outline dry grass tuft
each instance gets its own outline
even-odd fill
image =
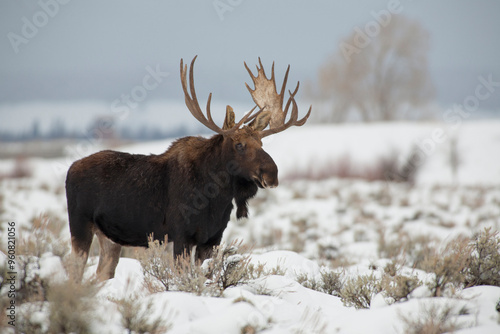
[[[344,280],[342,288],[340,292],[340,296],[344,306],[350,307],[353,306],[358,309],[366,309],[370,308],[371,301],[374,295],[382,291],[382,287],[379,279],[373,274],[367,275],[362,275],[355,277],[350,277]]]
[[[138,301],[140,296],[135,295],[117,300],[111,300],[117,304],[118,310],[122,318],[121,323],[124,329],[129,333],[146,333],[155,334],[166,333],[173,325],[166,320],[165,320],[160,316],[155,318],[151,316],[151,310],[159,307],[155,305],[152,299],[148,300],[147,304],[142,304]],[[172,317],[172,313],[162,312],[162,313],[166,313],[168,318]],[[166,304],[160,308],[164,311],[166,308]]]
[[[320,271],[321,278],[318,280],[310,277],[306,274],[301,274],[296,277],[297,282],[304,286],[304,287],[324,293],[336,296],[340,296],[343,283],[343,274],[333,271],[324,269]]]

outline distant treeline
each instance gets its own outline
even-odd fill
[[[107,127],[102,129],[98,126],[98,122],[88,127],[84,130],[71,130],[66,127],[61,119],[56,119],[47,131],[41,131],[39,121],[34,121],[30,130],[22,132],[18,132],[0,131],[0,141],[9,142],[44,140],[67,139],[86,139],[94,137],[99,137],[105,139],[115,139],[139,141],[157,140],[161,139],[182,137],[193,133],[183,126],[172,129],[165,130],[151,125],[146,125],[140,126],[136,129],[132,129],[128,127],[114,128],[116,127]],[[204,131],[200,128],[200,133]]]

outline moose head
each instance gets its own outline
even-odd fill
[[[216,125],[212,118],[210,108],[212,92],[208,97],[205,117],[199,105],[194,86],[194,64],[197,57],[193,58],[189,71],[189,90],[187,80],[187,65],[184,65],[182,58],[180,65],[182,85],[185,97],[185,102],[192,115],[201,123],[224,138],[222,143],[224,159],[235,161],[240,168],[239,176],[252,181],[260,188],[272,188],[278,186],[278,171],[275,162],[262,148],[262,138],[283,131],[292,126],[301,126],[306,122],[311,112],[311,107],[306,115],[298,121],[298,108],[294,97],[299,89],[299,82],[293,93],[289,92],[290,96],[283,110],[283,104],[290,65],[286,71],[282,86],[279,94],[277,93],[273,62],[270,79],[267,78],[260,57],[259,62],[260,67],[257,66],[257,75],[255,77],[245,62],[244,64],[254,84],[254,90],[247,83],[246,86],[257,106],[247,113],[236,124],[234,110],[229,104],[226,108],[226,114],[222,128]],[[285,122],[290,106],[292,106],[291,117]],[[253,113],[258,106],[258,111]]]

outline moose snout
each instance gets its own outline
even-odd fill
[[[260,158],[261,163],[259,167],[258,174],[258,180],[257,184],[263,188],[273,188],[277,187],[279,182],[278,179],[278,170],[277,166],[272,158],[266,152],[262,150],[261,153],[261,160]]]
[[[265,189],[266,188],[273,188],[277,187],[279,183],[278,178],[277,167],[275,170],[268,172],[263,173],[262,176],[262,183]]]
[[[258,177],[258,182],[255,182],[262,188],[273,188],[277,187],[279,183],[278,178],[278,170],[276,165],[273,160],[269,157],[267,161],[261,165],[259,169],[257,179]]]
[[[273,188],[277,187],[279,182],[278,183],[277,171],[265,171],[261,169],[260,169],[258,173],[252,177],[253,180],[259,188]]]

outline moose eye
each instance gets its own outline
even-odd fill
[[[238,151],[243,151],[245,147],[244,146],[242,143],[237,143],[236,142],[235,147]]]

